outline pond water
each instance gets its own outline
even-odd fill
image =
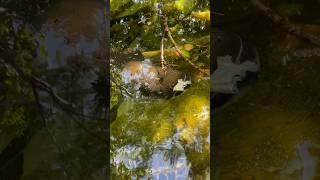
[[[228,0],[216,6],[217,12],[225,14],[215,20],[214,26],[227,32],[233,32],[245,38],[257,47],[261,62],[261,72],[256,84],[240,97],[231,100],[229,104],[215,113],[213,119],[215,129],[210,131],[210,83],[207,76],[197,70],[174,50],[169,38],[165,38],[165,56],[171,72],[179,72],[175,78],[164,79],[159,83],[175,81],[174,87],[179,81],[188,84],[179,92],[173,92],[172,84],[160,92],[144,92],[128,84],[119,89],[116,83],[122,84],[121,73],[126,63],[134,61],[144,62],[161,72],[160,46],[163,24],[158,18],[157,1],[112,1],[111,18],[112,54],[111,69],[112,75],[120,75],[114,79],[111,96],[111,175],[112,179],[210,179],[210,144],[214,143],[214,179],[319,179],[320,138],[319,116],[320,66],[319,56],[307,57],[299,57],[295,55],[296,50],[316,47],[281,30],[263,15],[258,13],[247,1],[236,1]],[[33,73],[50,84],[58,96],[71,103],[80,115],[67,108],[60,107],[46,92],[39,91],[39,100],[45,115],[45,125],[33,128],[34,134],[25,142],[27,146],[19,150],[17,158],[22,154],[22,159],[13,158],[15,163],[24,168],[20,175],[23,180],[50,179],[106,179],[108,160],[105,123],[104,74],[105,67],[104,60],[106,46],[104,34],[104,5],[101,1],[83,0],[52,1],[50,7],[36,23],[33,34],[39,38],[40,46],[37,51],[40,55],[33,64]],[[190,1],[178,0],[173,3],[164,4],[167,9],[168,23],[174,39],[184,55],[192,60],[196,66],[203,70],[209,70],[209,26],[206,14],[210,4],[206,1]],[[283,9],[285,4],[274,1],[270,4],[284,15],[288,15],[289,20],[299,25],[306,31],[320,35],[318,12],[319,1],[311,0],[307,2],[297,1],[290,5],[291,9]],[[19,133],[6,129],[0,129],[0,148],[1,152]],[[35,103],[27,103],[29,118],[42,121]],[[141,93],[133,97],[124,94],[127,89],[132,94]],[[214,140],[210,140],[210,133],[214,133]],[[187,2],[198,3],[197,7]],[[30,87],[24,91],[31,91]],[[1,121],[1,128],[5,127]]]
[[[39,42],[38,55],[33,65],[35,75],[50,85],[58,97],[58,101],[45,91],[39,90],[39,101],[42,108],[45,126],[39,127],[31,127],[35,133],[22,151],[25,160],[16,163],[23,163],[23,170],[21,176],[22,180],[51,179],[106,179],[107,173],[107,145],[105,114],[106,104],[102,100],[105,95],[104,89],[105,85],[100,83],[103,79],[106,48],[105,38],[106,34],[104,11],[105,5],[102,1],[82,0],[66,0],[62,1],[51,1],[49,8],[44,10],[43,16],[34,19],[33,36],[37,38]],[[41,121],[38,107],[34,105],[35,113],[33,119]],[[63,105],[64,101],[72,104],[72,108]]]
[[[320,65],[319,56],[305,58],[292,56],[297,49],[311,49],[316,47],[304,41],[283,31],[247,2],[243,1],[236,2],[230,1],[225,1],[217,6],[216,11],[226,15],[217,17],[216,27],[225,31],[239,34],[247,39],[256,46],[260,54],[261,66],[261,71],[258,81],[245,95],[238,98],[215,114],[213,119],[214,127],[214,139],[215,179],[319,179],[319,142],[319,135],[320,131],[319,120],[319,79]],[[294,1],[304,7],[302,15],[289,17],[292,22],[301,25],[303,29],[316,35],[320,34],[319,22],[314,19],[320,14],[313,9],[320,6],[319,1]],[[278,1],[274,1],[273,7],[276,8]],[[304,23],[315,23],[315,25],[308,25]],[[281,2],[291,4],[287,0]]]
[[[118,176],[128,177],[130,171],[135,172],[130,176],[140,176],[139,171],[147,178],[153,177],[156,179],[163,179],[161,176],[169,178],[174,177],[180,179],[185,179],[190,176],[190,172],[194,172],[192,177],[200,176],[205,177],[209,175],[210,154],[209,137],[210,126],[209,121],[209,82],[201,82],[201,84],[196,84],[183,94],[173,99],[167,100],[126,100],[119,106],[117,118],[111,125],[111,144],[112,164],[116,170]]]
[[[167,36],[164,41],[164,53],[165,59],[169,65],[165,71],[161,63],[161,36],[162,21],[159,14],[163,13],[168,16],[169,27],[172,31],[173,37],[186,56],[190,57],[198,66],[204,69],[209,69],[209,26],[206,20],[193,17],[191,11],[200,12],[209,9],[209,2],[203,1],[194,1],[190,2],[184,1],[162,1],[145,1],[125,2],[111,1],[111,76],[112,80],[111,109],[111,139],[111,179],[157,179],[161,180],[172,179],[210,179],[210,82],[208,76],[201,74],[186,61],[178,55]],[[159,5],[166,8],[160,10]],[[189,13],[185,13],[189,8],[191,8]]]

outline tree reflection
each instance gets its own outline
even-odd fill
[[[52,1],[25,1],[15,0],[2,3],[0,9],[1,21],[0,28],[1,48],[0,66],[1,80],[0,136],[3,140],[0,144],[0,179],[99,179],[106,177],[107,156],[105,154],[108,142],[105,136],[106,83],[100,83],[105,81],[105,71],[102,65],[107,63],[97,60],[104,57],[105,46],[101,44],[97,47],[88,46],[80,39],[89,33],[80,28],[68,29],[67,34],[61,33],[64,27],[58,27],[54,29],[42,28],[50,21],[46,17],[57,17],[58,11],[65,12],[58,6],[62,7],[64,2]],[[99,33],[88,32],[100,36],[96,38],[97,43],[101,43],[104,35],[100,32],[106,26],[93,24],[91,30]],[[80,38],[72,43],[65,41],[57,41],[64,38],[68,39]],[[68,13],[57,18],[57,20],[68,20]],[[89,23],[95,23],[97,17],[92,15],[93,20],[88,18]],[[94,7],[84,7],[80,10],[96,9],[97,2]],[[50,32],[54,32],[55,38],[50,37]],[[105,18],[101,16],[97,24]],[[70,55],[70,48],[75,49]],[[74,1],[67,1],[70,3],[74,5]],[[58,47],[52,47],[57,42]],[[54,62],[56,66],[49,66]],[[103,156],[96,157],[97,153]],[[68,55],[61,57],[63,53]],[[72,23],[77,20],[71,19]],[[79,36],[71,36],[75,34]]]

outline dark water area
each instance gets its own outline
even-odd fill
[[[216,28],[228,32],[239,34],[255,45],[259,53],[261,68],[258,80],[244,95],[231,101],[229,105],[222,109],[214,115],[214,144],[215,174],[214,178],[219,179],[319,179],[319,173],[319,111],[319,90],[318,81],[320,76],[319,71],[320,67],[319,56],[303,57],[298,57],[293,54],[300,49],[313,49],[317,46],[288,33],[251,5],[249,1],[225,1],[217,5],[217,12],[225,14],[222,16],[216,15]],[[319,36],[320,29],[318,25],[318,19],[319,13],[316,9],[320,7],[319,1],[273,1],[269,5],[283,16],[287,15],[289,21],[300,26],[305,31]]]
[[[13,19],[14,23],[19,22],[27,25],[33,34],[29,37],[37,42],[33,58],[27,69],[23,66],[20,74],[28,71],[33,73],[38,84],[31,86],[26,83],[20,85],[30,99],[26,102],[31,104],[27,110],[25,106],[21,106],[21,111],[13,118],[6,119],[2,115],[0,135],[1,168],[0,179],[81,179],[106,179],[107,175],[108,158],[106,154],[107,148],[105,113],[106,108],[105,95],[105,83],[106,45],[105,39],[106,35],[105,17],[104,12],[105,4],[100,1],[82,1],[67,0],[65,1],[51,1],[45,6],[38,2],[25,4],[26,10],[21,9],[21,13],[27,12],[34,7],[41,15],[31,18],[21,18]],[[8,2],[8,8],[4,8],[5,13],[11,11],[10,6],[14,7],[14,2]],[[14,103],[21,97],[13,95]],[[20,48],[28,50],[29,47],[22,44]],[[18,122],[17,117],[22,117]],[[12,83],[6,86],[11,87]],[[33,91],[31,87],[36,87]]]

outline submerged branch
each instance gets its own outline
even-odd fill
[[[307,40],[312,43],[316,45],[320,46],[320,38],[316,36],[309,33],[305,32],[300,28],[297,26],[292,24],[279,15],[279,14],[264,4],[259,0],[251,0],[252,4],[256,7],[261,11],[275,23],[280,25],[281,27],[282,28],[291,34],[301,38]]]

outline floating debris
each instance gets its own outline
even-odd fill
[[[174,86],[173,91],[184,91],[186,86],[189,85],[193,84],[191,82],[191,80],[186,81],[182,79],[178,79],[178,83]]]

